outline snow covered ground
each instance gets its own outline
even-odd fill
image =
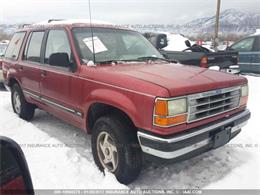
[[[201,155],[195,158],[175,164],[167,165],[155,165],[150,163],[146,163],[140,176],[135,182],[128,186],[123,185],[117,182],[113,175],[108,173],[104,176],[96,167],[92,157],[90,143],[90,136],[85,134],[80,130],[42,111],[37,111],[35,117],[32,122],[28,123],[20,119],[13,113],[10,102],[10,92],[0,92],[0,135],[6,136],[13,139],[21,145],[27,159],[35,189],[125,189],[129,188],[133,189],[156,189],[160,188],[177,189],[192,188],[223,189],[247,189],[249,188],[260,189],[260,130],[258,122],[260,114],[260,107],[258,102],[260,98],[260,77],[248,76],[250,89],[249,108],[252,113],[252,117],[249,123],[237,137],[225,146]]]

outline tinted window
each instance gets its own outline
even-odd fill
[[[1,186],[7,183],[12,181],[13,180],[17,177],[21,175],[19,167],[16,160],[12,154],[13,153],[9,151],[7,147],[0,147],[0,154],[1,158],[0,163],[0,188],[1,190]]]
[[[40,62],[40,60],[41,46],[44,34],[44,32],[32,32],[29,39],[28,40],[25,52],[25,56],[24,59],[29,61]]]
[[[17,34],[16,32],[10,42],[5,54],[5,57],[8,58],[16,60],[18,58],[20,49],[25,35],[25,32],[18,32]]]
[[[236,51],[243,52],[252,51],[253,47],[254,39],[256,38],[252,37],[249,37],[251,38],[247,38],[243,40],[242,40],[239,42],[233,45],[231,48],[232,49]]]
[[[256,37],[254,45],[253,51],[260,51],[260,36]]]
[[[66,32],[63,30],[51,30],[48,35],[46,47],[44,62],[47,64],[49,64],[49,59],[51,55],[60,53],[64,53],[68,55],[69,61],[71,61],[71,51],[69,41]],[[69,66],[65,64],[64,64],[65,67]]]

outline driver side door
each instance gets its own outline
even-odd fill
[[[77,104],[78,100],[74,98],[73,87],[75,85],[75,81],[76,73],[72,71],[70,65],[75,64],[69,40],[66,29],[55,29],[53,30],[49,30],[48,34],[45,37],[44,47],[42,57],[43,55],[43,64],[41,70],[41,78],[40,85],[42,100],[47,106],[46,110],[49,111],[55,115],[72,123],[77,126],[81,118],[80,112],[78,112]],[[50,57],[57,54],[67,54],[69,63],[60,63],[58,58],[55,63],[55,61],[51,62]]]

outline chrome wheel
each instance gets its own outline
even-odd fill
[[[15,112],[19,114],[21,111],[21,101],[20,96],[16,90],[13,94],[13,103],[15,111]]]
[[[103,167],[107,169],[112,172],[113,172],[117,169],[118,163],[118,152],[116,147],[115,142],[109,133],[103,131],[98,135],[97,142],[97,150],[99,159]]]

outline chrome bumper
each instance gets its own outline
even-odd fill
[[[193,152],[203,148],[205,151],[214,148],[212,142],[213,144],[214,138],[216,133],[220,132],[224,129],[228,129],[230,132],[230,137],[228,141],[230,140],[238,134],[243,126],[245,125],[250,117],[250,110],[245,110],[237,114],[233,115],[226,119],[222,119],[216,122],[212,122],[206,126],[188,130],[187,132],[177,134],[170,137],[161,137],[149,134],[142,131],[138,131],[137,135],[142,151],[147,154],[164,159],[173,159],[178,158],[182,156],[193,156],[192,154]]]

